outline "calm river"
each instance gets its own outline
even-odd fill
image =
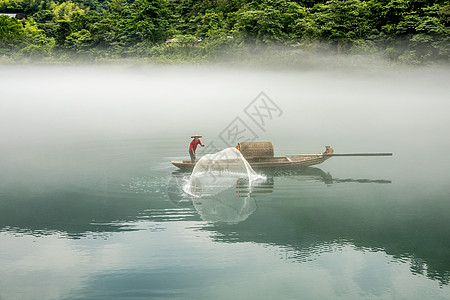
[[[0,267],[0,300],[31,299],[324,299],[450,299],[450,197],[449,116],[449,69],[383,70],[378,68],[293,71],[178,67],[4,67],[0,69]],[[322,152],[330,144],[337,153],[360,152],[394,152],[393,157],[334,157],[317,166],[295,170],[257,171],[267,178],[250,186],[240,179],[225,192],[209,197],[193,198],[182,191],[190,173],[179,172],[169,161],[188,158],[187,148],[193,133],[201,133],[206,147],[197,150],[199,156],[222,149],[241,140],[273,141],[276,155]]]

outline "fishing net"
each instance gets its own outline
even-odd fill
[[[215,195],[232,187],[235,187],[237,180],[244,178],[249,180],[249,186],[255,180],[263,178],[263,176],[259,175],[252,169],[250,165],[238,150],[232,147],[231,147],[214,154],[208,154],[202,157],[197,163],[192,172],[187,189],[187,192],[196,196],[206,196]]]

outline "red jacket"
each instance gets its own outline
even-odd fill
[[[201,142],[199,138],[196,143],[195,139],[190,142],[189,151],[191,151],[195,153],[196,149],[198,144],[201,144]]]

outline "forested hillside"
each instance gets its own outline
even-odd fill
[[[82,58],[96,61],[135,58],[149,59],[153,61],[213,61],[223,56],[238,57],[243,54],[256,53],[262,49],[283,49],[283,53],[294,51],[323,51],[335,54],[375,54],[383,56],[393,62],[419,64],[448,62],[450,51],[450,1],[426,0],[340,0],[320,1],[310,0],[298,1],[276,0],[135,0],[0,0],[0,13],[26,13],[26,18],[20,19],[0,14],[0,61],[63,61]]]

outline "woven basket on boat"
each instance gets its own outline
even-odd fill
[[[274,157],[274,153],[273,144],[270,142],[241,142],[240,145],[240,150],[243,155],[246,159],[263,158],[272,158]]]

